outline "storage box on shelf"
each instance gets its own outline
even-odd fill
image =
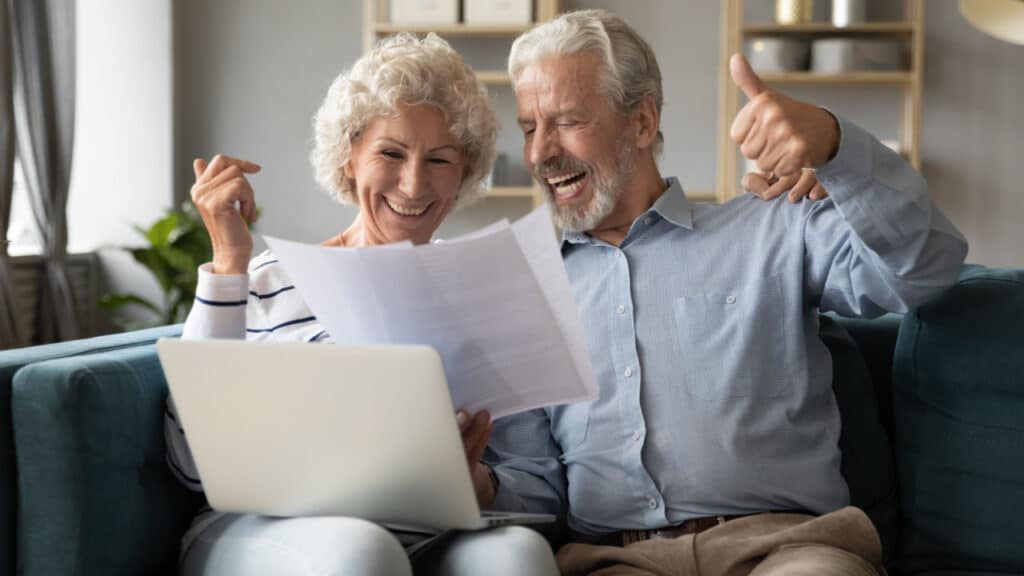
[[[464,20],[467,25],[491,25],[498,24],[527,25],[531,23],[531,0],[464,0]]]

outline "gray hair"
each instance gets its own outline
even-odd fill
[[[463,147],[467,170],[457,197],[457,205],[464,205],[479,197],[486,189],[486,179],[494,163],[497,120],[488,100],[486,89],[479,84],[473,71],[446,41],[432,33],[421,39],[407,33],[381,40],[370,53],[358,59],[352,67],[335,78],[314,118],[315,146],[310,157],[318,183],[342,203],[359,204],[351,183],[344,175],[344,167],[351,161],[352,145],[373,117],[397,115],[399,105],[431,104],[443,112],[453,134]]]
[[[663,103],[662,79],[658,63],[650,46],[632,27],[619,17],[603,10],[583,10],[564,14],[556,19],[538,26],[518,37],[513,44],[509,58],[508,70],[515,88],[523,70],[528,66],[551,56],[569,56],[587,52],[600,54],[602,61],[601,77],[604,91],[612,100],[619,113],[627,114],[646,97],[652,97],[660,116]],[[659,155],[663,146],[663,135],[659,130],[653,150],[655,156]]]

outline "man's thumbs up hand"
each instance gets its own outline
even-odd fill
[[[759,169],[782,177],[794,174],[804,168],[815,168],[827,162],[838,150],[840,135],[838,121],[824,109],[788,97],[768,89],[743,56],[735,53],[730,60],[730,70],[734,83],[745,93],[749,100],[736,116],[730,131],[730,137],[738,144],[745,157],[755,160]]]
[[[749,63],[743,55],[736,53],[730,59],[730,72],[734,82],[745,94],[751,101],[768,89],[758,75],[754,72]]]

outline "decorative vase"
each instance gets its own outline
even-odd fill
[[[813,17],[813,9],[814,5],[813,0],[776,0],[776,22],[781,25],[791,25],[805,23],[812,21]]]
[[[866,0],[832,0],[832,22],[835,27],[845,27],[850,25],[864,22],[866,19]]]

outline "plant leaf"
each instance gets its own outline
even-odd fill
[[[99,303],[102,308],[108,310],[115,310],[127,305],[132,304],[139,305],[149,310],[158,315],[164,314],[156,305],[145,299],[134,294],[107,294],[102,296]]]
[[[161,253],[160,248],[144,248],[132,249],[131,252],[135,260],[147,268],[153,274],[165,295],[173,288],[174,269],[164,258]]]
[[[179,217],[177,212],[170,210],[166,216],[156,221],[149,229],[146,233],[147,239],[152,247],[168,246],[170,243],[174,232],[178,226]]]

